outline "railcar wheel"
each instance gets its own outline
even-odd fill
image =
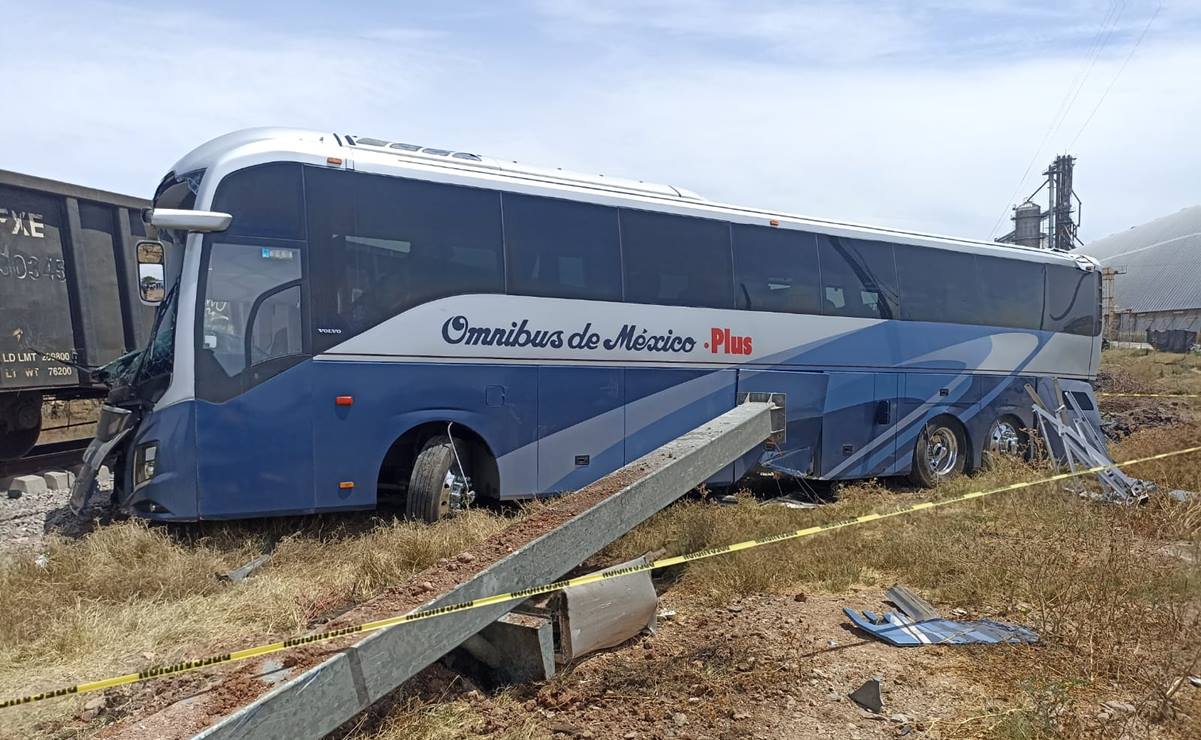
[[[0,460],[13,460],[24,457],[36,444],[42,430],[42,395],[37,392],[19,392],[17,393],[0,395]]]
[[[964,471],[967,448],[964,434],[958,422],[948,417],[939,417],[928,422],[919,435],[916,443],[909,478],[913,484],[923,487],[931,487],[948,478]]]
[[[470,461],[467,453],[468,445],[462,440],[439,436],[431,439],[423,446],[414,462],[406,497],[406,514],[408,518],[433,523],[467,509],[474,500],[470,476]]]
[[[1018,419],[1012,415],[1006,414],[998,417],[990,426],[982,451],[982,460],[986,466],[1001,457],[1013,457],[1024,460],[1029,459],[1030,451],[1029,438]]]

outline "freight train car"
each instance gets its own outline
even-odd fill
[[[141,210],[149,206],[149,201],[71,184],[0,170],[0,461],[22,457],[35,445],[41,430],[44,400],[103,396],[106,391],[75,365],[98,366],[145,344],[155,310],[139,300],[134,244],[152,228],[143,224]]]

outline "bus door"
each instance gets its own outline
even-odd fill
[[[894,373],[834,372],[829,374],[822,428],[820,477],[828,479],[844,479],[863,478],[892,474],[896,461],[896,439],[899,381],[899,375]]]
[[[305,512],[314,507],[311,362],[307,362],[307,333],[303,331],[302,251],[296,242],[247,240],[227,237],[205,244],[201,312],[196,349],[196,434],[199,514],[202,519]]]

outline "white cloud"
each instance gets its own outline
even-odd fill
[[[472,23],[369,26],[342,22],[309,32],[194,12],[146,14],[117,6],[39,7],[8,15],[0,58],[10,102],[0,117],[1,167],[145,195],[177,157],[212,136],[252,125],[290,125],[400,139],[587,171],[671,182],[717,199],[789,211],[986,238],[1085,57],[1086,43],[1073,52],[1023,58],[939,56],[940,31],[920,17],[940,10],[936,2],[918,6],[911,18],[886,2],[857,10],[828,3],[804,8],[760,3],[743,17],[721,3],[656,0],[641,16],[624,3],[558,5],[534,15],[478,19]],[[1201,114],[1195,41],[1183,33],[1189,20],[1181,15],[1149,36],[1078,143],[1077,189],[1085,199],[1085,234],[1094,238],[1201,201],[1195,173],[1201,166],[1193,129]],[[1125,36],[1100,55],[1070,116],[1036,161],[1035,174],[1070,141],[1121,63],[1130,44]],[[822,64],[804,61],[788,50],[836,48]],[[1038,19],[1044,5],[998,7],[994,12]],[[977,32],[1001,47],[1013,28],[999,26]],[[739,52],[769,47],[769,55]]]
[[[537,5],[558,30],[574,28],[577,32],[590,33],[598,29],[746,42],[757,52],[818,60],[827,65],[876,58],[915,48],[922,33],[918,19],[901,8],[890,5],[857,5],[835,2],[809,3],[776,2],[732,3],[721,0],[611,0],[602,4],[585,0],[544,0]]]
[[[345,128],[364,118],[387,117],[403,99],[428,88],[453,65],[430,51],[431,35],[414,31],[404,44],[393,43],[401,29],[392,28],[376,41],[355,39],[336,34],[293,35],[200,12],[143,12],[118,5],[90,5],[81,7],[46,6],[6,15],[0,62],[10,89],[20,88],[0,118],[0,140],[8,142],[2,166],[66,180],[147,194],[176,159],[195,145],[230,130],[257,125],[285,125]],[[459,54],[453,63],[469,67],[470,57]]]

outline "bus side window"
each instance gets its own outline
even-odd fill
[[[638,303],[723,308],[731,308],[735,306],[732,273],[729,224],[720,221],[622,209],[620,218],[626,301]]]
[[[508,293],[518,295],[620,301],[622,297],[620,246],[617,209],[590,204],[509,193],[502,193],[507,261]]]
[[[828,315],[889,319],[898,317],[898,295],[896,270],[890,244],[822,235],[817,235],[817,243],[824,299],[822,313]]]
[[[301,312],[301,290],[298,284],[273,293],[261,301],[254,316],[250,344],[252,365],[290,356],[303,354]]]
[[[737,307],[743,309],[797,313],[816,314],[821,312],[816,242],[812,233],[776,228],[735,224],[732,228]]]
[[[1043,268],[1041,263],[1012,259],[1007,259],[977,255],[975,261],[977,294],[976,301],[975,323],[1012,328],[1038,329],[1040,325],[1043,302]]]
[[[505,291],[499,192],[489,190],[441,184],[366,173],[306,168],[305,179],[313,273],[322,277],[313,282],[313,350],[321,352],[411,308],[444,297],[473,293],[500,293]]]
[[[1087,336],[1096,336],[1099,332],[1099,315],[1098,294],[1099,274],[1095,271],[1084,271],[1071,266],[1046,265],[1046,293],[1043,326],[1044,330]]]
[[[896,245],[896,261],[902,297],[901,318],[905,320],[970,324],[977,323],[980,313],[977,307],[979,289],[976,285],[974,254],[906,245]]]
[[[303,193],[301,188],[300,165],[295,163],[277,162],[247,168],[233,173],[222,180],[213,206],[215,210],[231,213],[234,217],[229,229],[224,233],[228,236],[241,235],[299,240],[304,238],[305,221],[303,217]]]

